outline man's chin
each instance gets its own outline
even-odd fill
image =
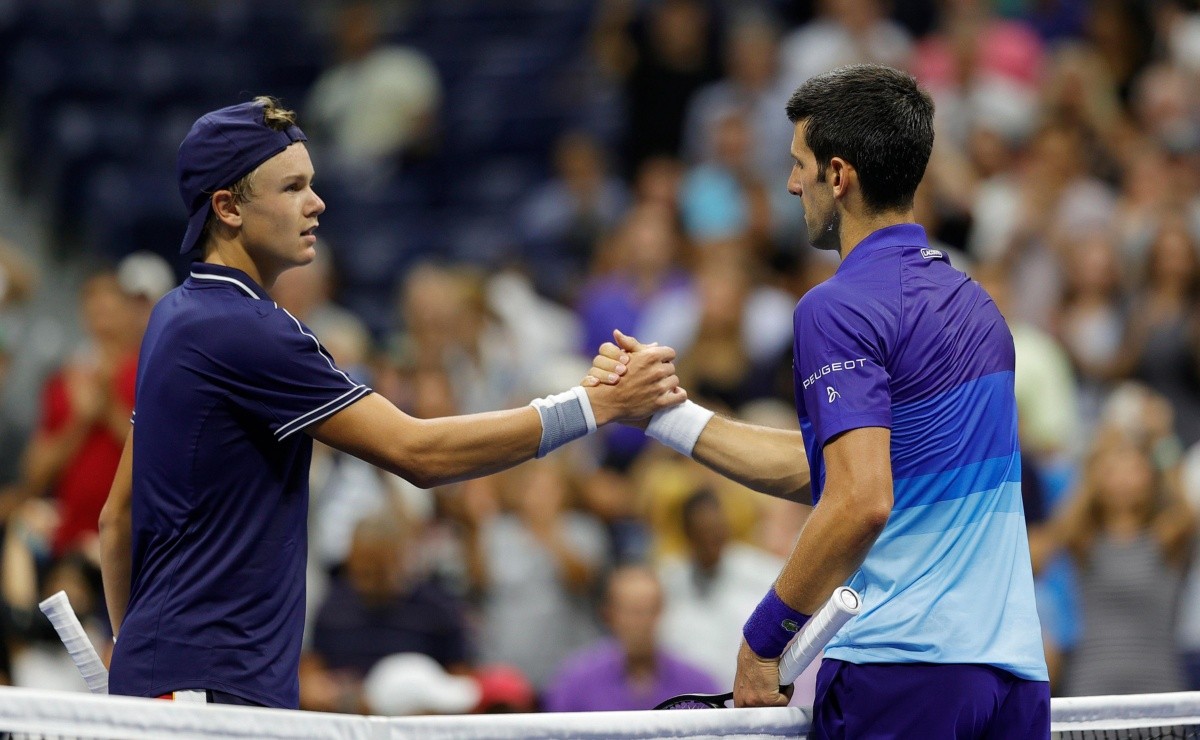
[[[840,251],[839,239],[835,233],[826,229],[822,229],[815,232],[809,231],[809,242],[810,246],[816,249],[826,251]]]
[[[315,245],[307,245],[298,252],[294,265],[299,266],[307,265],[313,262],[316,258],[316,250]]]

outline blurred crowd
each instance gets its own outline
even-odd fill
[[[954,264],[985,285],[1007,318],[1015,340],[1025,503],[1047,654],[1056,696],[1200,689],[1200,572],[1196,520],[1200,490],[1200,13],[1191,1],[855,0],[598,0],[572,72],[579,122],[545,143],[548,171],[506,213],[511,243],[476,260],[437,251],[378,278],[391,286],[384,310],[368,312],[343,275],[356,245],[324,240],[317,263],[284,274],[273,296],[320,337],[340,366],[416,417],[430,417],[511,407],[577,382],[613,328],[676,348],[681,382],[699,403],[757,423],[794,428],[791,312],[802,293],[837,270],[837,257],[806,246],[800,203],[786,192],[791,130],[783,105],[800,82],[838,65],[869,60],[910,70],[937,102],[936,146],[916,203],[917,219]],[[312,466],[307,631],[301,675],[304,708],[397,714],[648,708],[674,693],[729,690],[743,621],[772,582],[805,520],[805,509],[743,490],[627,428],[614,428],[503,474],[426,491],[318,444]],[[58,357],[43,379],[35,423],[0,414],[2,677],[13,684],[57,688],[83,685],[36,606],[38,599],[64,588],[100,646],[109,644],[97,572],[96,521],[129,424],[138,341],[153,302],[174,285],[179,272],[156,255],[136,253],[90,274],[77,295],[84,341]],[[320,74],[299,109],[321,177],[323,169],[379,189],[435,161],[447,121],[438,66],[417,48],[379,38],[371,4],[351,3],[336,16],[341,57]],[[14,247],[0,249],[0,369],[38,339],[22,309],[37,289],[37,268]],[[495,183],[461,170],[443,174],[460,187],[485,191]]]

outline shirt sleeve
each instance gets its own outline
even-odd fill
[[[818,449],[835,436],[851,429],[876,426],[890,428],[892,424],[890,378],[886,365],[887,351],[883,337],[884,317],[869,298],[848,301],[837,292],[818,288],[812,291],[799,303],[794,316],[795,331],[796,391],[802,395]]]
[[[236,338],[229,346],[236,355],[216,358],[219,364],[233,370],[228,376],[231,393],[235,402],[266,424],[276,439],[282,440],[314,423],[329,417],[371,392],[370,388],[354,380],[337,366],[328,352],[310,330],[283,309],[276,309],[260,319],[256,318],[234,333]]]

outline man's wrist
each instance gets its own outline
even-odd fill
[[[774,659],[780,657],[793,637],[799,632],[811,617],[790,607],[781,600],[773,586],[756,608],[744,625],[743,635],[749,648],[756,654],[763,658]]]
[[[600,392],[598,387],[582,387],[583,392],[587,398],[591,408],[596,427],[601,427],[615,420],[616,416],[612,408],[607,404],[598,395]]]
[[[646,429],[646,435],[686,456],[691,457],[695,445],[703,431],[713,416],[714,412],[690,401],[658,411],[650,418],[650,422]]]
[[[543,398],[533,400],[530,405],[538,411],[542,424],[542,433],[537,454],[538,459],[569,442],[587,435],[597,428],[596,419],[586,390],[580,386],[575,386],[567,391]]]

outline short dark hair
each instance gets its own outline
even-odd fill
[[[791,123],[806,122],[805,141],[816,157],[819,179],[823,180],[828,163],[836,156],[848,161],[857,171],[867,209],[874,213],[911,207],[931,154],[934,136],[932,100],[911,75],[883,65],[863,64],[842,67],[810,79],[801,85],[789,99],[786,110]]]

